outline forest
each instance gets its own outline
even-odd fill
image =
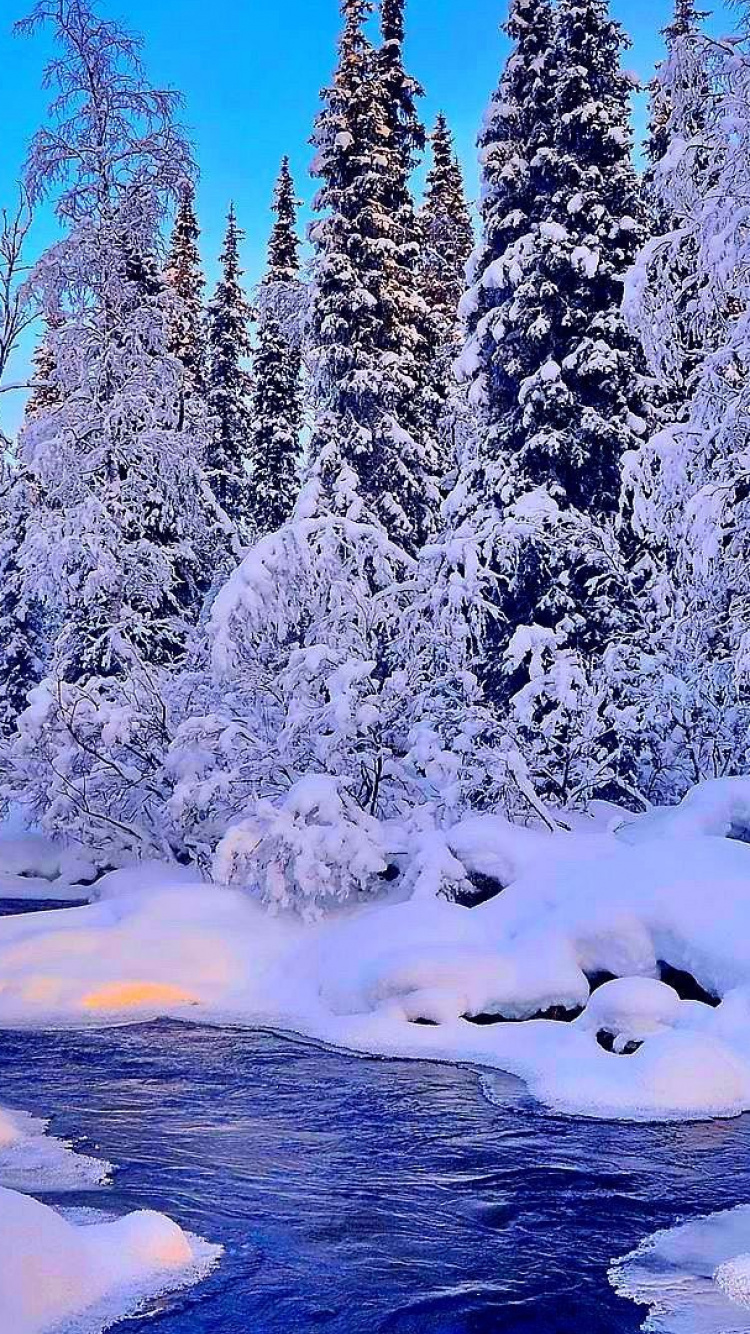
[[[243,288],[240,222],[230,207],[218,285],[206,296],[194,202],[195,160],[180,123],[180,96],[148,82],[138,40],[83,0],[42,0],[20,30],[50,29],[57,49],[44,77],[53,100],[24,165],[19,204],[3,213],[1,371],[29,320],[41,329],[21,432],[6,444],[2,489],[0,700],[2,796],[48,830],[105,852],[111,863],[154,855],[198,864],[233,882],[263,880],[268,898],[306,903],[342,896],[371,873],[373,821],[395,819],[440,830],[468,809],[492,809],[554,828],[595,798],[639,811],[676,800],[701,779],[742,773],[747,765],[750,606],[746,563],[750,458],[745,447],[748,286],[747,190],[750,81],[743,6],[736,36],[709,39],[690,0],[678,0],[652,84],[644,172],[635,167],[624,34],[603,0],[514,0],[506,26],[513,46],[479,135],[482,184],[477,237],[446,117],[427,134],[419,118],[420,85],[404,66],[404,0],[345,0],[336,69],[312,128],[315,217],[304,246],[288,160],[280,165],[266,271],[256,291]],[[33,210],[52,200],[61,237],[40,256],[25,253]],[[267,876],[286,837],[307,848],[309,875]],[[340,851],[316,846],[319,805],[335,807]],[[424,198],[413,197],[414,167],[427,154]]]

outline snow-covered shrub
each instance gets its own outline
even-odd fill
[[[108,863],[155,856],[170,859],[182,854],[179,839],[166,817],[170,790],[163,767],[170,725],[166,696],[166,675],[133,659],[127,677],[96,678],[75,685],[48,678],[31,692],[29,706],[18,720],[18,731],[2,752],[3,800],[20,805],[45,831],[64,840],[79,841]]]
[[[316,915],[327,902],[345,900],[358,891],[367,891],[386,866],[381,832],[377,820],[365,813],[349,795],[344,784],[324,775],[309,775],[295,784],[279,803],[260,798],[250,816],[230,828],[218,846],[214,862],[214,877],[221,882],[244,885],[256,890],[265,904],[277,909],[293,907],[307,917]]]

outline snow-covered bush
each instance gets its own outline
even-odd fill
[[[214,877],[220,881],[247,886],[258,891],[263,902],[275,909],[293,907],[308,917],[319,913],[326,904],[351,897],[358,891],[367,891],[386,868],[381,830],[377,821],[363,811],[347,793],[343,783],[323,775],[309,775],[295,784],[278,804],[261,798],[250,816],[230,828],[218,846],[214,862]]]
[[[76,685],[48,678],[31,692],[29,706],[18,720],[18,730],[2,754],[4,780],[1,791],[4,802],[18,804],[49,833],[67,841],[79,842],[100,855],[102,864],[156,856],[170,860],[182,853],[179,837],[169,824],[167,803],[170,790],[163,767],[170,729],[166,674],[132,659],[128,676],[96,678]]]

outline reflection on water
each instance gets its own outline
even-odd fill
[[[53,1130],[120,1165],[106,1205],[119,1210],[152,1206],[227,1249],[222,1266],[201,1287],[160,1303],[154,1319],[138,1318],[126,1325],[131,1334],[277,1334],[324,1330],[342,1334],[631,1334],[646,1314],[615,1293],[606,1279],[609,1262],[661,1226],[750,1200],[750,1119],[698,1126],[626,1126],[548,1116],[533,1107],[516,1081],[493,1076],[494,1104],[482,1095],[482,1078],[469,1069],[351,1058],[273,1035],[164,1023],[81,1033],[5,1033],[0,1040],[0,1087],[5,1103],[55,1113]],[[65,1203],[102,1206],[102,1196],[82,1193]]]

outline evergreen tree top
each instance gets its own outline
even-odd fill
[[[503,30],[515,47],[503,71],[499,86],[491,101],[487,121],[478,141],[482,148],[504,142],[512,145],[512,152],[517,153],[523,145],[530,148],[546,144],[551,137],[552,113],[555,11],[551,0],[511,0],[508,18]],[[498,168],[498,183],[502,192],[513,184],[509,177],[505,152],[501,152]],[[494,175],[491,161],[483,154],[484,174],[491,191]]]
[[[405,7],[404,0],[381,0],[380,14],[381,32],[384,43],[392,42],[402,45],[404,41],[405,31],[404,11]]]
[[[209,336],[209,384],[212,391],[226,389],[228,385],[242,393],[245,389],[247,377],[241,366],[241,360],[249,355],[251,347],[248,327],[252,313],[241,284],[243,272],[240,262],[239,245],[244,234],[237,223],[234,205],[230,204],[223,247],[220,257],[222,271],[209,306],[208,332]]]
[[[438,178],[449,170],[455,158],[455,152],[452,136],[445,115],[441,110],[437,115],[430,139],[432,151],[433,164],[428,175],[426,186],[426,194],[430,193],[431,184]]]
[[[300,266],[299,253],[300,241],[296,230],[297,202],[288,157],[284,155],[275,187],[272,210],[276,217],[270,236],[268,250],[268,265],[264,283],[295,282],[299,277]]]
[[[339,40],[339,54],[345,56],[353,47],[360,50],[369,48],[371,44],[364,31],[365,25],[375,8],[374,0],[341,0],[340,12],[344,21],[344,25]],[[341,71],[343,62],[340,62],[339,71]]]
[[[675,0],[673,17],[671,21],[663,31],[664,37],[670,47],[674,42],[697,32],[703,20],[708,17],[707,11],[701,11],[697,9],[694,0]]]
[[[420,83],[405,71],[403,50],[405,27],[405,0],[380,0],[380,28],[382,43],[378,56],[384,99],[384,113],[389,132],[402,156],[405,169],[409,174],[417,156],[424,149],[426,138],[424,127],[419,120],[416,108],[417,100],[425,93]]]
[[[631,82],[621,67],[621,53],[630,44],[621,25],[610,16],[608,0],[559,0],[558,35],[560,52],[556,104],[560,122],[557,138],[559,150],[567,160],[569,185],[586,187],[594,171],[600,178],[603,173],[618,172],[623,189],[618,204],[621,213],[637,213],[637,179],[632,163],[632,128],[630,118]]]
[[[424,203],[421,213],[422,228],[428,240],[437,241],[443,254],[434,256],[442,265],[449,266],[456,260],[461,271],[467,260],[473,244],[473,231],[470,214],[465,195],[462,171],[455,149],[453,138],[444,113],[439,112],[430,139],[432,162],[426,177]],[[445,254],[446,243],[451,253]]]
[[[240,265],[239,248],[240,243],[244,236],[244,232],[238,225],[233,201],[231,201],[228,212],[223,247],[219,257],[225,281],[237,280],[242,275],[243,271]]]
[[[195,212],[195,197],[193,184],[186,179],[180,189],[177,208],[163,276],[189,309],[190,313],[197,322],[200,318],[202,303],[202,295],[205,283],[198,243],[200,232]]]
[[[419,215],[422,243],[420,261],[423,294],[429,309],[440,325],[439,334],[441,343],[456,338],[458,327],[458,305],[465,286],[465,269],[474,244],[472,220],[465,195],[462,172],[456,155],[452,135],[442,111],[437,117],[430,139],[432,162],[426,178],[424,202]]]
[[[192,182],[186,179],[181,186],[165,271],[170,282],[184,299],[190,300],[199,296],[205,284],[198,244],[200,232],[195,211],[195,191]]]

